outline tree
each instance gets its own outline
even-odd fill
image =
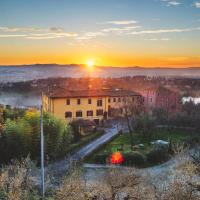
[[[3,118],[5,122],[7,120],[5,119],[10,119],[15,120],[19,118],[22,118],[24,114],[26,111],[25,109],[15,108],[11,108],[11,106],[7,105],[5,109],[3,111]]]
[[[70,124],[72,130],[74,135],[74,142],[76,142],[80,141],[81,137],[81,127],[83,123],[83,121],[81,120],[74,120],[76,121],[72,121]]]
[[[129,132],[131,140],[131,144],[133,147],[133,138],[135,123],[135,118],[143,112],[143,107],[142,102],[139,102],[139,101],[136,103],[133,102],[133,98],[132,97],[128,97],[123,99],[122,108],[121,108],[123,112],[123,114],[125,118]]]
[[[141,114],[135,118],[135,122],[134,127],[135,132],[140,133],[144,136],[147,137],[151,137],[153,132],[155,128],[155,120],[147,114]]]
[[[23,118],[30,124],[31,128],[31,132],[29,136],[31,140],[30,148],[30,152],[31,158],[35,159],[39,159],[40,155],[40,113],[35,110],[28,110],[30,111],[26,111]]]
[[[159,125],[162,124],[160,125],[165,124],[166,124],[167,120],[167,113],[165,109],[161,108],[154,108],[152,114],[152,115],[155,119],[157,124]]]
[[[4,111],[4,107],[0,105],[0,138],[2,136],[4,125],[4,120],[3,115]]]
[[[23,119],[15,121],[13,120],[8,119],[6,122],[5,128],[6,144],[6,152],[7,156],[5,156],[9,159],[14,158],[19,158],[27,156],[27,155],[30,151],[30,145],[31,141],[30,138],[31,128],[27,121],[26,121]]]
[[[4,107],[0,105],[0,124],[3,124],[4,121],[3,116],[4,111]]]
[[[40,113],[36,110],[27,110],[21,118],[15,119],[9,119],[11,118],[6,119],[5,126],[4,130],[0,138],[1,150],[1,158],[4,158],[3,162],[7,162],[11,159],[25,157],[30,153],[31,158],[35,160],[39,160],[40,152]],[[58,158],[62,152],[62,156],[66,152],[67,148],[67,144],[69,144],[73,139],[72,135],[72,131],[67,124],[63,121],[47,113],[44,113],[44,124],[45,146],[45,153],[52,159]]]
[[[61,149],[63,148],[62,145],[65,145],[66,148],[67,139],[69,139],[68,141],[68,145],[71,141],[72,137],[71,133],[71,129],[69,129],[67,124],[63,121],[59,119],[55,118],[55,117],[48,113],[44,113],[44,127],[45,145],[45,149],[47,153],[50,158],[56,158],[58,155]]]

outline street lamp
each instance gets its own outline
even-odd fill
[[[41,192],[43,197],[44,197],[45,191],[45,177],[44,162],[44,140],[43,125],[43,92],[41,95],[41,99],[40,114],[40,137],[41,141],[40,139],[41,143]]]

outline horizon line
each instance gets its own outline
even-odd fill
[[[140,66],[136,65],[128,66],[118,66],[104,65],[100,66],[102,65],[94,65],[94,67],[100,67],[107,68],[105,67],[110,68],[108,67],[113,68],[137,68],[152,69],[156,68],[163,69],[183,69],[196,68],[200,68],[200,64],[199,66]],[[26,66],[43,65],[52,65],[69,66],[86,66],[86,64],[79,64],[71,63],[67,64],[61,63],[31,63],[27,64],[0,64],[0,67],[15,67]]]

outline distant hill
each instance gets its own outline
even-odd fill
[[[96,68],[113,69],[130,69],[128,70],[132,69],[145,70],[145,69],[150,70],[158,70],[156,69],[163,70],[169,69],[172,70],[178,70],[187,69],[196,70],[200,69],[200,65],[199,67],[150,67],[132,66],[124,66],[126,67],[118,66],[120,67],[112,66],[96,66]],[[86,66],[83,64],[59,64],[53,63],[45,64],[35,63],[37,64],[33,64],[15,65],[0,65],[0,67],[68,67],[70,68],[77,67],[75,68],[79,67],[81,68]]]
[[[138,66],[126,67],[99,66],[96,66],[93,71],[88,71],[88,69],[85,65],[77,64],[64,65],[51,63],[49,64],[44,64],[22,65],[14,65],[0,66],[0,83],[7,82],[15,82],[33,80],[38,79],[42,79],[54,77],[69,77],[73,78],[88,77],[113,77],[138,76],[142,76],[157,77],[161,76],[170,77],[185,77],[200,78],[200,67],[178,68],[161,67],[147,68]]]

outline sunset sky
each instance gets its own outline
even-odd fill
[[[50,63],[67,64],[73,63],[78,64],[83,64],[92,59],[96,65],[103,66],[127,66],[164,67],[181,67],[200,66],[200,0],[95,0],[0,0],[0,65],[17,64]]]

